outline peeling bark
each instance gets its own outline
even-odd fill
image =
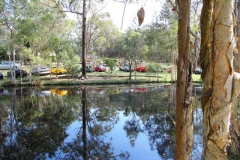
[[[234,42],[233,31],[233,4],[231,0],[204,0],[202,13],[201,14],[201,32],[202,36],[200,58],[201,66],[203,70],[202,77],[204,84],[202,100],[201,102],[204,114],[203,121],[203,142],[204,146],[202,159],[228,159],[226,149],[230,141],[230,131],[229,133],[231,111],[233,104],[233,89],[234,91],[233,83],[234,79],[233,68],[233,46]]]
[[[236,26],[234,26],[234,31],[236,39],[235,38],[236,42],[236,46],[237,50],[234,54],[234,69],[236,72],[240,72],[240,51],[239,53],[240,49],[240,38],[239,40],[240,36],[239,38],[240,34],[240,28],[239,30],[240,24],[240,16],[239,12],[240,6],[240,2],[239,0],[235,0],[235,12],[236,22]]]
[[[231,119],[231,126],[230,130],[231,136],[231,142],[230,151],[234,154],[240,154],[240,133],[237,115],[236,115],[238,103],[238,101],[237,97],[235,101],[234,99],[234,109],[232,110]],[[239,73],[240,71],[240,38],[240,28],[239,30],[240,24],[240,16],[239,12],[240,6],[240,0],[235,0],[234,9],[236,21],[234,27],[235,43],[234,56],[234,63],[233,61],[234,70]],[[234,85],[235,88],[238,89],[239,87],[235,85],[238,85],[238,80],[236,81],[234,81]],[[234,90],[234,95],[236,92],[236,90]],[[237,94],[234,96],[236,97],[239,95]]]

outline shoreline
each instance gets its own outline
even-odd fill
[[[129,78],[125,76],[118,77],[110,76],[112,77],[102,76],[95,76],[87,77],[87,79],[83,79],[83,80],[78,77],[72,78],[74,77],[68,77],[64,76],[66,77],[35,77],[32,79],[32,83],[29,83],[29,77],[25,78],[23,78],[21,83],[21,79],[16,79],[16,84],[12,84],[10,78],[3,80],[0,81],[0,86],[3,87],[10,87],[29,86],[53,86],[51,85],[57,86],[55,85],[64,86],[68,86],[77,85],[75,86],[84,85],[110,85],[117,84],[115,85],[124,84],[134,84],[153,83],[169,83],[173,84],[177,82],[175,81],[167,81],[162,79],[161,77],[157,79],[156,77],[152,77],[138,78],[135,80],[134,76],[131,80]],[[192,81],[192,83],[202,83],[202,81]],[[153,78],[155,79],[150,79]]]

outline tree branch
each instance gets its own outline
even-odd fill
[[[125,11],[128,0],[125,1],[125,6],[124,7],[122,19],[121,28],[119,29],[122,29],[124,16],[125,15]]]
[[[177,4],[173,5],[175,4],[170,0],[167,1],[172,5],[173,8],[172,11],[176,11],[177,13],[178,15],[179,13],[177,9],[176,10]],[[195,34],[194,33],[191,29],[190,32],[190,34],[200,40],[200,38]]]
[[[60,12],[65,12],[77,14],[82,15],[84,14],[82,13],[71,10],[62,10],[57,6],[59,5],[55,6],[51,6],[51,5],[39,2],[37,2],[50,8],[58,9]]]

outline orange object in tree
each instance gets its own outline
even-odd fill
[[[139,26],[143,23],[145,15],[145,12],[142,6],[138,11],[137,14],[139,25]]]

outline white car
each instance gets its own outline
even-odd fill
[[[126,70],[126,66],[119,66],[119,70],[121,71],[125,71]]]
[[[14,67],[14,63],[9,61],[2,61],[0,64],[0,69],[4,70],[8,70],[13,68]],[[18,69],[19,69],[21,65],[19,64],[21,63],[15,63],[15,68]]]
[[[51,74],[51,70],[49,68],[43,67],[36,67],[38,68],[33,68],[31,73],[33,74],[40,75],[38,76],[42,75],[46,75]]]
[[[202,69],[200,68],[196,68],[194,72],[196,74],[201,74],[202,73]]]
[[[125,71],[129,72],[130,70],[130,66],[119,66],[119,70],[121,71]],[[134,67],[132,65],[131,70],[132,71],[134,71]]]

